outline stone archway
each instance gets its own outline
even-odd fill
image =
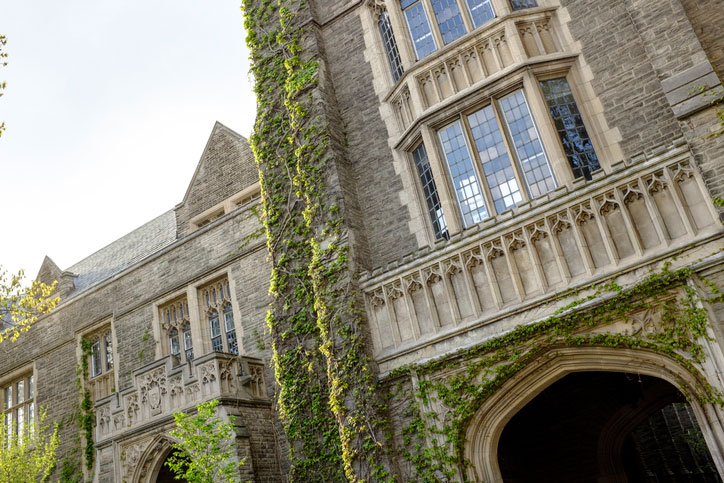
[[[545,353],[508,381],[493,395],[484,402],[472,418],[466,432],[465,458],[471,463],[468,468],[468,478],[472,481],[498,482],[503,480],[498,459],[498,446],[503,431],[512,418],[541,392],[566,375],[578,372],[592,372],[596,371],[632,373],[655,377],[666,381],[685,394],[692,396],[692,409],[719,473],[724,475],[724,428],[720,420],[722,415],[717,408],[710,404],[700,405],[697,400],[706,393],[706,381],[685,369],[669,357],[649,351],[627,349],[595,347],[578,347],[574,348],[554,348]]]
[[[132,482],[137,483],[157,483],[159,473],[163,474],[164,463],[170,454],[172,450],[171,446],[172,442],[170,438],[162,433],[154,437],[140,458],[138,464],[133,473]]]

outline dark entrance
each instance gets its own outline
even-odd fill
[[[187,480],[182,478],[178,480],[170,469],[166,464],[167,458],[165,459],[159,471],[156,479],[156,483],[173,483],[186,482]]]
[[[672,385],[662,379],[631,374],[607,372],[582,372],[567,375],[543,391],[515,415],[503,430],[498,447],[499,463],[504,482],[721,482],[692,410],[683,395]]]

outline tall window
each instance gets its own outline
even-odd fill
[[[423,58],[437,49],[433,27],[442,40],[444,46],[464,35],[466,31],[464,16],[468,18],[472,25],[476,28],[484,24],[496,16],[490,0],[400,0],[401,5],[406,21],[411,40],[418,60]],[[432,15],[434,22],[430,21],[427,15]]]
[[[537,0],[511,0],[511,6],[513,11],[529,8],[537,7]]]
[[[535,198],[555,188],[556,182],[523,92],[519,90],[493,101],[488,105],[460,118],[439,130],[438,134],[450,178],[453,185],[464,228],[477,223],[492,214],[487,202],[491,202],[496,214],[511,208],[527,198]]]
[[[187,299],[184,297],[168,303],[160,308],[162,325],[167,334],[168,342],[168,353],[175,357],[179,363],[189,362],[194,359],[193,344]]]
[[[233,310],[231,302],[231,294],[229,282],[224,279],[213,283],[201,290],[204,303],[205,314],[208,324],[212,350],[219,352],[226,352],[234,354],[238,354],[238,345],[235,328]]]
[[[113,343],[111,326],[108,324],[103,327],[83,336],[84,339],[90,342],[90,353],[88,359],[89,380],[87,382],[87,387],[91,393],[91,397],[95,401],[108,396],[114,391],[115,383],[113,370],[114,366]]]
[[[424,144],[420,144],[413,152],[413,157],[415,164],[421,183],[426,203],[436,239],[445,238],[449,238],[446,221],[443,213],[436,186],[432,173]]]
[[[558,134],[573,173],[576,178],[584,177],[589,180],[593,171],[600,169],[600,164],[572,93],[566,78],[557,78],[539,82],[541,86]]]
[[[393,80],[395,83],[400,79],[403,73],[402,65],[398,49],[393,32],[389,16],[386,10],[380,14],[378,21],[378,26],[383,42],[386,54],[390,67]]]
[[[401,0],[401,4],[417,59],[421,59],[436,50],[436,46],[427,16],[421,0]]]
[[[6,384],[1,391],[3,399],[2,412],[2,422],[5,426],[6,432],[8,440],[3,443],[7,445],[12,443],[13,436],[22,436],[26,430],[32,431],[34,426],[35,419],[34,384],[34,377],[31,373]]]

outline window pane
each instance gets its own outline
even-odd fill
[[[460,120],[439,131],[439,137],[446,157],[447,165],[454,187],[462,217],[464,226],[467,227],[482,221],[488,215],[479,181],[473,165],[470,153],[463,135]]]
[[[93,344],[91,348],[91,374],[93,377],[97,376],[101,374],[101,363],[100,346],[100,342],[96,340]]]
[[[5,409],[8,409],[13,406],[13,400],[12,396],[13,388],[12,386],[9,386],[5,388]]]
[[[179,356],[180,352],[178,333],[177,329],[173,328],[169,333],[170,352],[172,355]]]
[[[28,397],[31,398],[34,396],[34,376],[30,375],[28,379]]]
[[[565,78],[559,78],[540,82],[545,97],[558,134],[560,138],[573,173],[576,178],[584,177],[590,180],[592,171],[600,169],[600,165],[589,136],[583,122],[582,117],[575,101],[569,85]]]
[[[186,323],[183,330],[183,337],[185,356],[187,361],[193,360],[193,344],[190,326],[190,324]]]
[[[522,91],[517,91],[501,99],[500,104],[503,110],[505,119],[515,147],[517,156],[531,196],[535,198],[556,188],[556,183],[526,101]]]
[[[486,107],[468,116],[468,120],[488,185],[491,192],[497,213],[502,212],[513,207],[523,200],[504,141],[495,116],[493,106]]]
[[[537,7],[537,0],[511,0],[511,4],[512,10],[519,10],[528,8]]]
[[[429,214],[432,222],[436,239],[444,238],[449,239],[445,218],[441,206],[435,182],[432,173],[424,144],[420,144],[413,152],[413,157],[421,183]]]
[[[492,6],[489,0],[467,0],[467,4],[475,27],[479,27],[496,16]]]
[[[230,330],[232,331],[227,332],[226,336],[227,338],[227,342],[228,352],[234,354],[238,354],[238,345],[235,330]]]
[[[17,432],[18,437],[22,437],[24,430],[25,417],[24,412],[24,406],[20,406],[17,410],[16,414]]]
[[[217,351],[223,351],[223,347],[221,337],[221,333],[218,313],[214,309],[209,316],[210,329],[212,346],[212,350]]]
[[[24,402],[25,398],[24,383],[24,381],[19,381],[16,386],[16,395],[17,403],[19,404],[23,402]]]
[[[112,369],[113,365],[112,338],[112,334],[109,332],[104,335],[105,354],[106,356],[106,370],[108,371]]]
[[[35,429],[34,425],[35,421],[34,404],[34,402],[30,402],[28,406],[27,417],[27,422],[29,430],[33,435]]]
[[[397,82],[403,74],[403,69],[396,41],[394,37],[392,28],[388,13],[384,10],[380,16],[378,21],[378,25],[391,71],[394,82]]]
[[[460,11],[458,7],[457,0],[431,0],[431,2],[444,43],[447,44],[465,34],[465,28]]]
[[[410,35],[416,54],[417,59],[421,59],[435,50],[436,48],[427,17],[421,2],[420,1],[412,2],[408,0],[402,2],[402,4]]]

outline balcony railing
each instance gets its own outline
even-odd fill
[[[393,359],[403,352],[428,344],[447,334],[453,334],[496,321],[502,312],[546,300],[554,293],[601,279],[653,257],[710,237],[723,231],[699,173],[693,168],[686,145],[678,143],[656,158],[640,161],[628,167],[620,163],[608,177],[596,176],[593,182],[577,181],[570,191],[564,187],[532,202],[475,226],[449,241],[440,242],[434,249],[409,256],[397,264],[361,276],[377,359],[381,362]]]
[[[155,362],[139,370],[134,372],[134,386],[96,403],[96,443],[102,442],[134,428],[169,416],[176,411],[189,409],[202,402],[223,397],[247,400],[266,399],[263,362],[258,359],[228,354],[213,353],[194,360],[189,364],[175,366],[170,356]]]

